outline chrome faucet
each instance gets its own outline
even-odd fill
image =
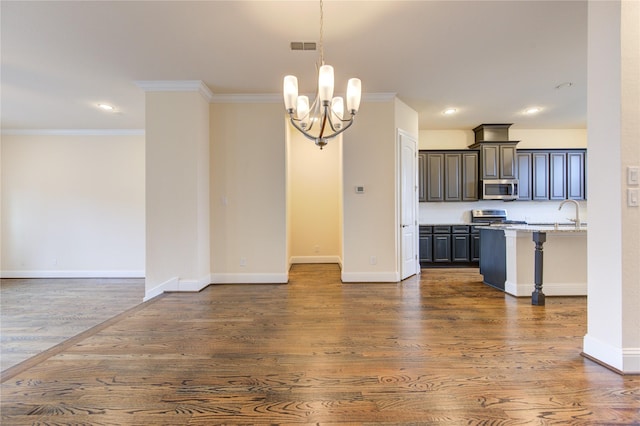
[[[568,219],[575,222],[576,229],[580,229],[581,223],[579,213],[579,208],[580,208],[579,204],[576,200],[570,199],[568,199],[561,202],[558,208],[558,211],[562,209],[563,205],[569,202],[573,203],[575,207],[575,220],[573,219]]]

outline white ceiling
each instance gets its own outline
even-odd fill
[[[144,129],[144,93],[134,82],[142,80],[202,80],[214,94],[280,94],[284,74],[297,74],[302,92],[315,92],[315,68],[318,52],[291,52],[289,42],[319,40],[319,1],[169,1],[39,2],[1,1],[1,124],[3,129]],[[587,1],[358,1],[324,0],[324,28],[325,62],[335,67],[337,91],[345,91],[347,78],[360,77],[364,93],[394,93],[419,113],[421,129],[470,129],[482,123],[512,123],[519,128],[586,128]],[[100,101],[115,105],[118,113],[106,113],[95,108]],[[525,116],[521,112],[530,105],[544,108],[538,116]],[[440,112],[451,105],[460,111],[454,116],[445,116]],[[566,81],[574,84],[568,88],[555,88]]]

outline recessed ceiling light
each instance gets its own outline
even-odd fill
[[[524,114],[531,115],[539,113],[541,110],[541,108],[539,107],[531,107],[524,110]]]
[[[446,108],[442,113],[442,114],[447,115],[451,115],[456,113],[457,111],[457,109],[455,108]]]
[[[105,111],[113,111],[114,109],[114,107],[110,105],[102,103],[100,103],[99,105],[98,103],[98,108],[99,108]]]

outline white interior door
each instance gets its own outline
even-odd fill
[[[402,280],[419,272],[418,248],[419,244],[418,219],[418,178],[417,141],[402,131],[398,132],[400,167],[400,226],[401,244],[400,242],[401,272],[400,270]]]

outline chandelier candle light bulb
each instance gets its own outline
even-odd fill
[[[286,110],[290,113],[295,110],[295,105],[297,101],[298,95],[298,81],[296,76],[289,75],[284,78],[283,88],[285,105]]]
[[[330,102],[333,96],[334,86],[334,71],[332,66],[328,65],[322,65],[319,70],[318,84],[319,94],[320,99],[324,106],[325,102]]]

